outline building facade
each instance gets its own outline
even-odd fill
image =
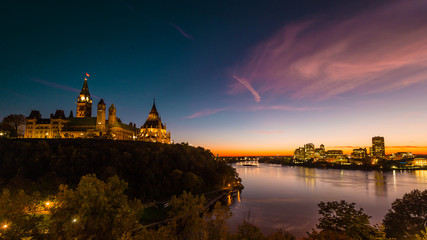
[[[376,136],[372,138],[372,145],[371,156],[375,158],[384,158],[385,156],[385,150],[384,137]]]
[[[73,117],[72,112],[68,118],[65,115],[63,110],[58,110],[48,118],[42,118],[40,111],[32,110],[26,121],[24,138],[100,138],[120,140],[135,140],[166,143],[170,143],[170,133],[166,129],[166,125],[162,123],[154,103],[152,109],[146,122],[141,128],[137,128],[135,124],[124,124],[116,115],[116,109],[113,103],[109,106],[107,115],[105,102],[102,98],[97,105],[97,115],[92,118],[92,99],[90,95],[87,78],[85,78],[81,91],[77,99],[77,106],[76,117]]]

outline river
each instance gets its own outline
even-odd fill
[[[319,169],[300,167],[291,167],[272,164],[261,164],[257,167],[253,167],[234,164],[245,188],[234,200],[230,206],[233,215],[228,221],[231,231],[235,232],[238,226],[244,218],[248,218],[266,234],[271,234],[276,228],[282,228],[290,232],[299,238],[305,236],[307,231],[311,231],[315,226],[319,217],[317,204],[321,201],[336,201],[343,200],[356,203],[356,208],[363,208],[366,214],[373,216],[370,220],[371,224],[380,223],[393,201],[414,189],[423,190],[427,188],[427,170],[383,172],[351,170]]]

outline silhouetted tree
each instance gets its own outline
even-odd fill
[[[20,114],[11,114],[5,117],[4,117],[2,122],[4,125],[9,127],[11,131],[11,137],[17,137],[23,134],[19,132],[19,127],[25,124],[26,117],[24,115]]]
[[[415,239],[415,234],[421,234],[421,231],[427,227],[427,189],[421,192],[417,188],[409,193],[404,194],[403,199],[396,199],[392,204],[392,208],[388,210],[388,211],[384,218],[383,223],[385,227],[386,236],[390,238],[405,239]]]
[[[320,234],[314,231],[309,235],[309,239],[318,239],[315,237],[322,237],[322,235],[336,235],[337,239],[340,239],[341,235],[345,236],[349,239],[371,239],[376,237],[378,233],[376,229],[370,225],[369,220],[370,216],[364,213],[363,209],[355,210],[355,203],[348,203],[342,199],[340,202],[336,201],[330,202],[320,202],[319,207],[319,213],[321,217],[316,227],[321,230]]]

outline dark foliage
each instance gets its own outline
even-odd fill
[[[407,239],[415,239],[415,235],[421,233],[427,226],[427,190],[422,191],[422,192],[417,189],[405,194],[402,199],[397,199],[392,203],[392,207],[385,216],[383,222],[385,229],[386,235],[388,238]]]
[[[25,120],[26,118],[24,115],[20,114],[11,114],[3,118],[2,124],[2,128],[3,128],[6,130],[10,130],[11,134],[10,133],[10,137],[17,137],[20,135],[22,135],[23,134],[19,132],[19,127],[25,124]]]
[[[165,199],[178,194],[185,190],[195,193],[217,188],[236,180],[237,176],[233,168],[223,161],[216,161],[210,151],[200,147],[193,147],[183,144],[165,145],[167,144],[141,142],[85,139],[54,139],[50,140],[28,139],[0,139],[0,187],[10,187],[32,191],[39,191],[46,194],[55,194],[60,184],[66,184],[74,188],[82,176],[93,173],[103,180],[116,175],[125,181],[129,183],[128,194],[131,198],[136,197],[144,200],[157,199]]]
[[[320,234],[314,231],[310,234],[308,239],[327,239],[328,237],[333,235],[335,239],[340,239],[344,236],[348,239],[375,239],[378,234],[377,230],[371,226],[369,220],[370,216],[364,213],[363,209],[355,210],[355,203],[348,203],[342,199],[340,202],[336,201],[330,202],[320,202],[319,207],[319,213],[321,217],[316,227],[321,230]]]

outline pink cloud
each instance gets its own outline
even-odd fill
[[[260,102],[261,98],[257,91],[254,89],[248,81],[242,78],[236,77],[238,76],[233,75],[234,80],[235,79],[246,88],[250,91],[254,98],[255,102]]]
[[[283,131],[268,131],[258,130],[260,131],[255,130],[253,131],[249,131],[247,132],[253,133],[265,135],[279,134],[283,134],[285,132]]]
[[[256,106],[251,109],[256,111],[261,110],[270,110],[289,111],[302,112],[305,111],[314,111],[321,110],[321,108],[305,107],[297,107],[286,105],[277,105],[267,106],[263,105],[265,106]]]
[[[229,109],[228,107],[226,108],[209,109],[205,109],[201,111],[197,112],[194,113],[188,116],[184,117],[184,118],[188,119],[192,119],[202,117],[208,116],[216,113],[228,110]]]
[[[177,25],[173,23],[170,23],[170,25],[174,27],[179,33],[188,39],[194,39],[193,36],[192,36],[185,32],[182,28]]]
[[[377,8],[361,12],[340,21],[329,22],[319,17],[287,25],[272,36],[254,48],[242,66],[236,70],[246,81],[248,86],[255,83],[260,93],[287,94],[293,99],[312,99],[319,100],[331,98],[345,93],[370,94],[392,91],[427,81],[427,1],[407,1],[403,0],[385,4]]]

